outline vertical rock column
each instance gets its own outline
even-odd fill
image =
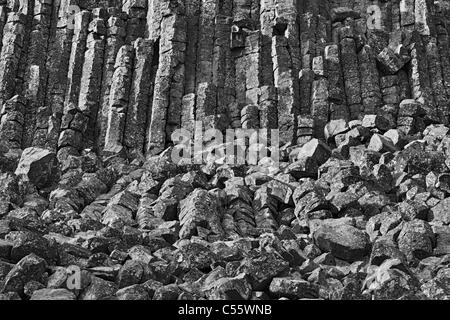
[[[8,147],[16,149],[21,149],[22,143],[22,136],[25,122],[24,124],[25,100],[20,96],[16,95],[4,103],[0,110],[0,141],[5,142]]]
[[[260,124],[261,128],[274,129],[278,128],[277,94],[277,90],[274,85],[273,63],[272,56],[272,47],[273,25],[276,13],[275,8],[275,4],[273,0],[260,0],[260,31],[261,29],[259,58],[260,60],[260,77],[261,85],[259,92],[258,104],[260,109]]]
[[[84,59],[86,48],[86,44],[88,33],[89,24],[91,17],[91,13],[88,11],[81,11],[74,16],[74,33],[72,39],[67,78],[68,82],[67,90],[65,100],[65,105],[77,105],[80,91]]]
[[[102,72],[104,63],[105,41],[106,29],[104,17],[106,16],[105,10],[101,8],[93,9],[93,16],[94,20],[89,24],[89,34],[87,40],[87,50],[85,54],[79,100],[78,105],[80,110],[88,121],[88,125],[83,134],[83,139],[86,147],[93,147],[96,137],[95,133],[97,116],[100,105],[102,78]]]
[[[417,30],[420,34],[424,36],[428,36],[434,33],[434,26],[432,22],[432,14],[428,7],[429,0],[415,0],[414,3],[415,26],[415,30]]]
[[[274,81],[278,94],[278,123],[280,130],[280,143],[284,144],[295,141],[296,136],[296,123],[300,108],[299,97],[299,83],[298,74],[301,64],[300,60],[299,33],[299,29],[297,21],[297,9],[295,3],[291,1],[285,2],[277,2],[276,11],[276,22],[274,26],[274,35],[272,39],[272,51],[274,75]]]
[[[104,141],[107,129],[107,122],[110,104],[109,97],[110,99],[110,92],[116,59],[117,54],[120,48],[124,45],[126,33],[124,17],[127,16],[119,12],[114,7],[109,10],[110,16],[107,21],[106,42],[104,61],[103,69],[100,108],[97,117],[97,125],[99,130],[97,142],[99,149],[102,150],[104,145]]]
[[[357,119],[361,114],[361,85],[358,61],[358,57],[356,51],[356,44],[354,36],[354,21],[351,19],[347,19],[346,25],[340,29],[341,65],[343,71],[346,96],[350,114],[350,119]]]
[[[231,121],[232,127],[235,128],[240,127],[240,123],[239,119],[242,108],[245,107],[247,91],[246,89],[248,61],[245,51],[245,45],[248,29],[241,27],[237,24],[233,24],[231,44],[234,59],[235,69],[235,93],[236,103],[230,108]],[[234,19],[236,20],[236,13]]]
[[[49,122],[48,120],[52,113],[50,107],[44,104],[45,95],[47,83],[47,74],[46,63],[49,40],[52,15],[52,1],[46,1],[43,0],[35,2],[33,21],[28,48],[27,63],[25,71],[24,86],[24,96],[30,102],[26,110],[25,119],[27,126],[23,142],[25,148],[32,145],[36,146],[45,147]]]
[[[145,35],[146,21],[148,9],[148,0],[124,0],[123,2],[122,11],[126,13],[128,17],[126,29],[126,43],[129,44],[133,43],[137,38],[144,37]]]
[[[186,26],[187,30],[186,39],[185,72],[185,80],[184,95],[182,100],[182,104],[181,127],[189,132],[193,133],[195,118],[196,92],[197,84],[197,57],[198,51],[197,49],[199,41],[199,28],[201,9],[201,0],[192,0],[187,2],[186,3]]]
[[[5,5],[0,5],[0,48],[1,50],[4,27],[7,21],[7,9]]]
[[[436,38],[431,38],[428,43],[426,49],[427,58],[428,64],[428,69],[431,76],[430,78],[431,86],[435,101],[437,110],[437,115],[441,122],[442,123],[447,125],[449,123],[449,119],[450,111],[448,107],[448,98],[446,94],[446,88],[445,90],[443,75],[440,58],[436,41]]]
[[[123,140],[125,128],[125,123],[132,79],[132,71],[134,55],[134,48],[130,45],[125,45],[120,48],[116,58],[115,69],[110,92],[107,128],[105,142],[104,152],[110,154],[118,154],[124,152]]]
[[[260,58],[260,43],[261,35],[260,31],[256,31],[248,34],[246,38],[245,54],[247,62],[246,75],[246,104],[258,104],[259,88],[262,84],[261,82],[260,67],[261,63]]]
[[[448,54],[450,47],[447,27],[450,11],[443,8],[437,8],[439,18],[436,29],[437,31],[437,47],[440,61],[440,65],[442,70],[442,79],[445,91],[446,98],[450,100],[450,57]]]
[[[391,8],[392,22],[392,29],[393,31],[400,30],[401,28],[401,17],[400,2],[402,1],[394,1],[392,4]]]
[[[163,2],[159,5],[165,7],[161,9],[164,13],[161,25],[161,33],[159,53],[159,65],[155,80],[155,84],[153,96],[152,111],[150,124],[148,128],[148,136],[147,153],[152,155],[157,154],[164,150],[166,142],[171,136],[166,135],[171,132],[171,128],[180,125],[181,117],[181,106],[183,93],[184,75],[184,64],[186,45],[186,22],[184,4],[172,0]],[[171,127],[166,132],[166,126]]]
[[[317,20],[315,15],[311,12],[307,12],[300,16],[300,30],[301,32],[300,37],[301,45],[302,67],[304,69],[312,69],[312,61],[316,54],[316,36]]]
[[[97,9],[92,12],[94,18],[89,25],[89,31],[81,78],[81,85],[79,97],[77,105],[71,104],[66,105],[62,126],[62,131],[59,140],[59,157],[62,158],[68,153],[76,154],[83,148],[92,147],[94,143],[94,125],[99,106],[101,84],[106,30],[104,20],[98,17],[102,15],[102,10]]]
[[[324,138],[324,128],[329,120],[329,97],[328,88],[329,86],[327,78],[325,77],[323,65],[323,56],[319,56],[313,59],[313,69],[314,75],[316,80],[313,81],[312,90],[312,97],[311,114],[314,120],[314,136],[321,139]]]
[[[413,42],[411,49],[411,66],[409,75],[412,97],[417,101],[422,104],[428,118],[434,120],[438,120],[437,112],[431,89],[430,75],[428,71],[428,63],[426,55],[426,50],[424,47],[421,36],[417,32],[413,32]]]
[[[165,2],[160,0],[148,0],[147,23],[147,29],[145,33],[146,37],[154,41],[156,41],[160,36],[160,32],[162,16],[161,11],[161,5]]]
[[[15,82],[15,92],[23,94],[26,90],[25,85],[27,75],[26,74],[26,69],[28,65],[28,57],[30,46],[30,42],[32,35],[32,31],[35,23],[34,16],[34,0],[25,0],[21,1],[13,1],[8,4],[15,9],[11,10],[25,16],[25,27],[26,31],[24,34],[22,49],[18,65]],[[26,133],[30,132],[28,130],[23,133],[25,138],[31,136]],[[26,114],[30,108],[27,105]],[[27,140],[32,140],[32,136]]]
[[[196,82],[196,121],[202,121],[205,128],[215,127],[215,117],[217,113],[217,89],[213,81],[213,63],[215,39],[215,27],[216,15],[218,11],[216,0],[203,0],[201,4],[201,14],[199,22],[199,33],[197,53]]]
[[[259,104],[260,114],[259,119],[260,117],[260,128],[267,129],[277,129],[278,127],[277,102],[277,96],[275,87],[271,86],[261,86],[259,92]]]
[[[197,50],[197,47],[199,39],[199,28],[200,10],[200,6],[201,0],[191,0],[186,3],[186,10],[187,32],[187,42],[185,64],[186,75],[185,76],[185,93],[188,94],[195,93],[196,83]]]
[[[339,50],[339,46],[335,44],[333,45],[325,46],[324,57],[325,71],[328,81],[328,98],[330,102],[330,120],[340,119],[349,120],[349,112],[346,104],[346,100],[343,77],[340,61]],[[308,78],[312,78],[309,75]]]
[[[27,18],[24,14],[12,12],[8,14],[7,21],[4,28],[2,43],[2,49],[0,55],[0,103],[13,97],[16,91],[16,79],[20,58],[23,50],[25,34],[27,32],[26,27]]]
[[[148,116],[151,112],[150,107],[150,96],[153,89],[153,80],[151,76],[153,59],[159,57],[154,57],[153,47],[154,42],[151,40],[139,38],[134,43],[135,59],[131,90],[126,120],[124,139],[124,144],[128,149],[130,155],[138,155],[143,153],[145,140],[145,132]]]
[[[373,50],[369,45],[365,45],[358,54],[358,58],[360,67],[361,83],[361,93],[363,109],[363,114],[376,114],[378,110],[383,104],[382,99],[379,82],[379,74],[377,68],[376,61]]]
[[[298,116],[297,143],[301,145],[309,141],[314,133],[314,120],[311,115],[312,105],[312,94],[313,84],[315,76],[312,70],[313,59],[316,55],[316,37],[317,21],[316,16],[311,12],[312,8],[309,3],[304,2],[298,5],[302,13],[299,18],[300,28],[300,46],[301,62],[302,68],[299,73],[299,91],[300,115]],[[325,65],[327,69],[332,69],[334,64],[327,60]],[[332,71],[329,75],[336,76]],[[328,55],[325,59],[331,59]]]
[[[391,123],[395,123],[398,115],[398,109],[400,101],[399,79],[397,75],[387,75],[381,77],[380,82],[381,89],[384,106],[375,112],[382,115],[386,118],[390,119]]]
[[[400,0],[400,23],[401,27],[407,31],[412,31],[414,30],[415,20],[415,0]]]
[[[223,1],[223,5],[220,9],[216,18],[214,43],[212,72],[213,76],[213,84],[216,89],[216,94],[217,108],[216,113],[218,120],[222,127],[228,127],[229,121],[227,112],[229,105],[235,101],[234,84],[234,63],[230,47],[230,33],[232,26],[232,9],[231,0]],[[257,92],[256,94],[256,103],[257,101]]]
[[[274,86],[273,68],[272,65],[272,43],[273,27],[273,23],[275,19],[275,5],[274,0],[260,0],[260,21],[261,37],[260,48],[261,70],[262,84],[268,86]]]
[[[69,61],[71,53],[74,30],[76,29],[76,16],[67,11],[75,0],[66,1],[60,0],[53,0],[52,24],[50,30],[50,38],[46,63],[47,75],[48,73],[46,96],[44,105],[49,108],[48,126],[46,132],[45,147],[52,150],[56,150],[60,131],[62,117],[64,108],[65,96],[68,82],[69,66]]]

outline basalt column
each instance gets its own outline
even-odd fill
[[[47,88],[44,106],[48,107],[47,127],[45,131],[46,136],[45,147],[52,150],[56,150],[59,136],[64,107],[65,97],[69,80],[68,78],[69,68],[69,61],[71,53],[73,36],[74,32],[81,24],[76,23],[76,19],[72,12],[68,12],[72,4],[76,0],[53,0],[52,24],[50,30],[49,44],[46,64],[47,74]],[[86,31],[88,21],[86,24]]]
[[[297,8],[293,1],[277,2],[276,11],[276,18],[274,26],[272,42],[272,53],[274,76],[274,82],[277,89],[278,99],[278,125],[280,132],[280,143],[285,144],[294,141],[296,136],[296,123],[300,108],[299,97],[299,87],[298,74],[301,64],[300,60],[299,33],[299,29],[297,21]]]
[[[346,100],[343,77],[339,52],[339,45],[330,45],[325,48],[324,55],[325,71],[328,81],[328,98],[330,102],[330,119],[334,120],[337,119],[349,119],[349,112],[347,107]]]
[[[194,126],[195,118],[196,90],[197,86],[197,66],[198,52],[197,48],[199,44],[199,27],[201,11],[201,0],[193,0],[186,3],[186,26],[187,30],[186,39],[185,72],[185,80],[184,95],[182,100],[182,104],[181,127],[192,134]]]
[[[23,13],[11,12],[8,16],[3,32],[2,47],[0,55],[0,103],[13,97],[16,91],[16,78],[19,66],[20,57],[21,57],[25,39],[27,18]]]
[[[0,49],[1,49],[3,33],[5,24],[6,24],[7,16],[7,9],[5,5],[0,5]]]
[[[365,45],[358,54],[358,59],[360,68],[361,82],[361,90],[362,104],[363,108],[362,110],[364,114],[376,114],[378,110],[382,105],[382,100],[379,81],[379,74],[377,68],[373,50],[369,45]]]
[[[103,9],[96,9],[93,13],[94,18],[89,25],[89,33],[87,39],[87,49],[84,56],[84,62],[82,70],[80,91],[78,104],[70,104],[66,105],[65,115],[63,120],[62,129],[58,144],[62,158],[67,153],[77,153],[85,147],[94,147],[94,136],[95,122],[99,106],[101,84],[102,78],[103,59],[105,43],[105,35],[106,31],[104,19],[99,17],[104,15]]]
[[[124,151],[123,140],[127,110],[130,94],[132,75],[132,71],[134,55],[134,48],[130,45],[125,45],[120,48],[116,60],[114,73],[110,92],[107,128],[105,142],[104,152],[110,154],[118,154]]]
[[[6,144],[9,148],[16,149],[21,149],[22,143],[23,132],[25,127],[24,116],[26,104],[25,100],[20,96],[16,95],[4,103],[0,110],[0,141]]]
[[[183,4],[172,0],[160,2],[161,9],[164,14],[161,23],[161,32],[159,46],[159,67],[156,75],[152,106],[151,120],[148,128],[147,151],[148,154],[158,154],[163,150],[170,135],[174,128],[180,125],[181,119],[181,108],[183,92],[184,78],[184,65],[186,46],[186,28],[185,9]]]
[[[122,11],[128,15],[126,30],[126,43],[129,44],[133,43],[136,39],[145,36],[146,26],[146,21],[148,9],[148,0],[123,0]]]
[[[260,124],[261,128],[273,129],[278,128],[277,95],[277,91],[274,85],[274,79],[272,53],[273,22],[275,19],[275,3],[271,0],[261,0],[260,5],[260,26],[261,32],[259,60],[260,58],[260,76],[261,86],[259,90],[259,99],[258,103],[260,110]]]
[[[150,108],[151,106],[150,96],[154,86],[152,77],[151,76],[153,59],[158,59],[154,55],[154,41],[140,38],[134,42],[135,60],[133,73],[132,84],[127,112],[124,139],[124,143],[128,150],[130,155],[134,156],[143,154],[145,139],[145,131],[148,117],[151,112]]]
[[[67,78],[68,84],[65,99],[65,105],[77,105],[80,91],[82,74],[84,59],[84,54],[86,50],[86,44],[88,33],[89,24],[91,17],[91,13],[88,11],[82,11],[74,16],[74,33],[72,39]]]
[[[102,150],[104,146],[104,142],[107,129],[107,125],[110,102],[109,100],[112,81],[115,68],[114,68],[118,51],[125,42],[126,33],[125,22],[126,14],[117,10],[110,10],[111,15],[108,19],[107,24],[105,53],[104,60],[102,80],[101,97],[100,107],[97,118],[97,125],[99,130],[97,142],[99,149]]]
[[[218,13],[215,24],[212,72],[212,82],[216,89],[216,102],[217,106],[215,114],[217,118],[217,124],[223,129],[229,126],[230,121],[228,113],[230,104],[231,105],[235,102],[234,79],[235,72],[230,44],[230,36],[232,25],[232,1],[227,0],[220,3],[219,2]],[[256,67],[258,67],[259,63],[256,63]]]
[[[45,147],[49,122],[49,118],[52,113],[50,107],[44,105],[45,94],[47,83],[47,74],[46,63],[52,15],[53,1],[36,1],[35,3],[32,27],[28,47],[28,51],[24,82],[24,96],[28,101],[28,105],[25,116],[25,120],[28,124],[23,143],[25,148],[32,144],[36,146]]]
[[[218,10],[216,0],[203,0],[201,4],[201,14],[199,22],[199,35],[197,52],[196,83],[196,96],[195,117],[197,121],[202,121],[205,128],[215,127],[216,122],[215,119],[217,112],[217,89],[213,82],[213,63],[216,16]]]
[[[362,108],[360,72],[358,62],[357,50],[354,31],[354,20],[349,19],[346,23],[340,30],[341,67],[343,71],[345,88],[347,103],[350,113],[350,119],[356,119],[360,117]]]

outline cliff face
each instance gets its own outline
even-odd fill
[[[240,128],[246,118],[255,126],[281,129],[281,143],[307,141],[312,136],[322,138],[324,124],[333,119],[359,120],[366,114],[384,114],[394,126],[398,125],[408,131],[413,124],[410,115],[399,112],[400,101],[411,98],[423,104],[428,120],[447,123],[449,119],[450,65],[448,54],[448,2],[419,0],[385,1],[340,1],[248,0],[136,1],[15,0],[0,3],[0,34],[2,38],[0,74],[0,103],[5,106],[1,114],[0,137],[12,148],[42,147],[57,151],[60,159],[77,154],[83,149],[92,148],[100,155],[122,153],[131,158],[141,155],[155,155],[165,149],[175,128],[193,128],[193,121],[202,121],[205,128]],[[257,106],[257,111],[247,115],[248,106]]]
[[[408,0],[389,1],[315,0],[0,0],[0,299],[205,299],[321,298],[326,299],[449,299],[450,214],[450,43],[450,1]],[[203,157],[211,143],[200,141],[200,163],[174,163],[172,135],[180,129],[197,143],[197,133],[212,129],[261,129],[279,129],[279,147],[263,149],[279,156],[278,164],[265,157],[257,163],[225,163],[224,159]]]

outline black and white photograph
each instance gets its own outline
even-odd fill
[[[14,310],[37,313],[35,300],[55,301],[40,307],[50,314],[60,300],[95,300],[99,309],[128,309],[128,318],[138,312],[126,303],[140,306],[150,318],[161,312],[164,318],[190,319],[281,318],[284,310],[300,320],[308,308],[338,313],[336,307],[364,306],[366,314],[383,311],[376,301],[440,301],[450,300],[450,0],[0,0],[0,309],[15,301]],[[82,312],[81,301],[79,306],[66,307],[65,313]]]

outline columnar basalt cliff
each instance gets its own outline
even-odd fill
[[[450,1],[403,0],[0,0],[0,299],[272,299],[277,298],[366,299],[450,299],[450,247]],[[278,154],[279,161],[228,163],[225,158],[204,156],[211,150],[211,141],[200,141],[201,150],[188,154],[202,162],[174,162],[173,153],[181,129],[193,145],[208,128],[227,136],[230,130],[273,129],[265,138],[273,143],[265,155]]]

